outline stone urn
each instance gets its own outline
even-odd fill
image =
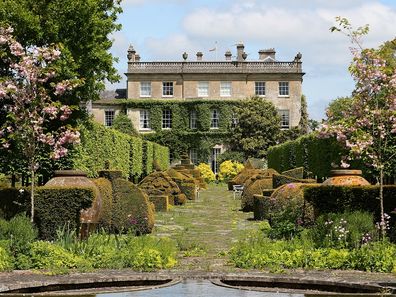
[[[100,219],[102,210],[102,198],[99,190],[95,183],[88,178],[86,173],[82,171],[78,170],[56,170],[53,178],[48,181],[44,186],[59,187],[90,187],[94,189],[95,193],[95,198],[93,202],[91,207],[87,209],[82,209],[80,212],[80,219],[81,227],[80,234],[81,238],[87,238],[90,232],[95,229]]]
[[[330,171],[331,177],[325,180],[322,184],[322,185],[327,186],[361,186],[370,185],[370,184],[367,180],[362,177],[362,171],[360,170],[342,169],[338,169],[336,170],[332,170]]]

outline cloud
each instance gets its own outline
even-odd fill
[[[121,5],[122,6],[124,7],[129,6],[133,6],[142,5],[159,3],[163,3],[163,0],[122,0]],[[186,0],[167,0],[167,3],[172,2],[183,2]]]

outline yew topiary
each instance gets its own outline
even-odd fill
[[[261,195],[265,189],[271,189],[272,187],[272,178],[270,177],[266,177],[259,175],[255,178],[252,178],[249,185],[245,186],[245,188],[242,194],[241,199],[241,206],[242,210],[246,212],[253,211],[254,201],[254,195],[256,194]]]

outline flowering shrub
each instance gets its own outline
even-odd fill
[[[208,164],[204,163],[200,163],[197,167],[197,168],[201,173],[202,178],[204,178],[206,182],[211,182],[215,181],[215,175]]]
[[[227,181],[233,178],[243,169],[244,169],[244,165],[236,161],[227,160],[227,161],[222,162],[220,165],[219,180],[222,181]]]

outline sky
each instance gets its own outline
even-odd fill
[[[108,89],[126,88],[127,50],[129,45],[133,45],[143,61],[181,61],[183,52],[188,52],[190,60],[195,60],[197,51],[203,52],[203,60],[224,59],[225,51],[230,50],[235,55],[235,43],[243,42],[248,56],[247,60],[257,60],[259,49],[275,48],[277,61],[292,61],[298,51],[302,53],[303,70],[305,74],[303,78],[303,93],[307,97],[309,117],[313,119],[320,120],[325,117],[325,109],[334,98],[350,95],[354,87],[354,83],[348,71],[348,67],[352,57],[350,51],[351,44],[347,36],[336,32],[331,34],[329,27],[336,25],[335,16],[347,17],[355,28],[369,24],[370,33],[361,40],[364,47],[377,47],[386,41],[396,37],[396,0],[221,0],[123,0],[122,5],[124,12],[118,17],[123,29],[111,35],[114,41],[111,53],[120,60],[115,64],[122,78],[121,83],[107,86]],[[208,51],[217,45],[217,51]]]

